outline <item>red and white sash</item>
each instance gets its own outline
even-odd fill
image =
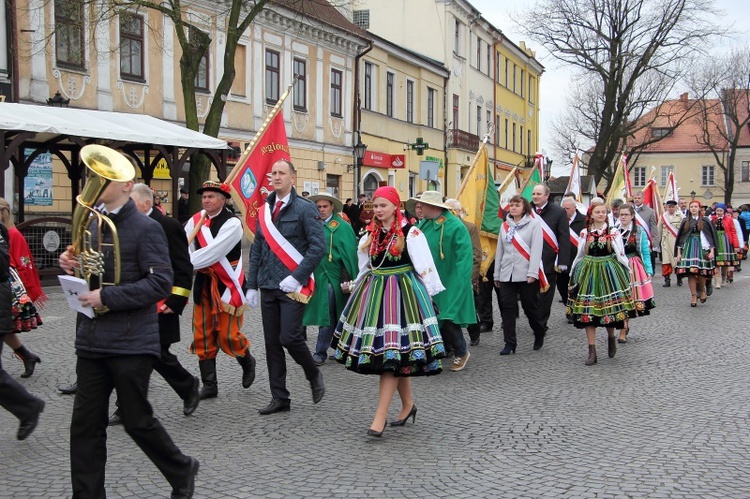
[[[531,214],[532,218],[536,218],[540,222],[542,229],[543,233],[543,237],[545,241],[553,250],[555,254],[559,253],[559,245],[555,234],[541,216],[536,214],[537,213],[532,209]]]
[[[644,221],[639,212],[636,211],[635,216],[636,224],[642,227],[645,231],[648,237],[649,241],[651,241],[651,231],[648,223]]]
[[[665,212],[662,216],[662,223],[666,230],[676,238],[678,232],[669,221],[667,218],[667,213]]]
[[[271,211],[269,203],[265,203],[262,215],[258,218],[265,238],[268,243],[270,248],[280,261],[292,272],[297,269],[303,258],[302,254],[281,234],[273,223]],[[306,283],[302,285],[294,292],[290,294],[290,297],[303,303],[307,303],[313,294],[315,286],[314,278],[311,274]]]
[[[523,239],[519,237],[517,231],[513,236],[511,240],[512,243],[516,249],[526,260],[530,262],[530,248]],[[549,289],[549,284],[546,278],[542,261],[540,258],[538,273],[538,281],[541,293]],[[506,235],[509,231],[509,225],[506,220],[503,224],[503,230]]]
[[[576,248],[577,251],[579,244],[580,241],[579,236],[569,225],[569,234],[571,244]]]
[[[221,297],[222,302],[226,303],[235,309],[241,308],[246,302],[245,296],[242,290],[245,278],[242,267],[242,257],[240,252],[240,257],[236,266],[233,268],[226,256],[221,259],[209,267],[226,287]],[[196,237],[201,247],[206,247],[212,243],[214,239],[208,226],[204,223],[201,228]],[[198,223],[198,220],[194,217],[194,223]],[[200,213],[196,214],[200,219]]]

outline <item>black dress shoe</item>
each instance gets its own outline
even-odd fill
[[[286,412],[290,410],[290,400],[285,400],[273,398],[269,405],[264,408],[259,410],[259,415],[268,415],[280,412]]]
[[[480,327],[480,333],[489,332],[493,330],[493,325],[491,324],[481,324]]]
[[[185,482],[181,486],[173,488],[171,495],[171,499],[189,499],[193,497],[195,485],[195,478],[199,469],[199,463],[195,458],[190,458],[190,462]]]
[[[534,342],[533,346],[533,350],[539,350],[543,347],[544,341],[544,336],[536,336]]]
[[[310,380],[313,401],[315,405],[320,402],[324,396],[325,390],[322,373],[320,370],[316,376]]]
[[[513,346],[506,344],[504,348],[499,354],[500,355],[508,355],[512,353],[515,353],[516,347],[517,346]]]
[[[108,426],[114,426],[119,425],[123,423],[121,416],[120,410],[118,408],[110,417],[108,421]]]
[[[63,394],[69,395],[71,394],[75,394],[77,391],[77,382],[69,386],[62,386],[58,387],[58,390]]]
[[[21,421],[17,433],[17,440],[25,440],[34,430],[37,427],[40,415],[44,409],[46,403],[42,400],[37,398],[37,406],[33,414],[27,418]]]
[[[195,411],[199,404],[200,400],[200,390],[199,392],[200,382],[197,377],[193,377],[193,385],[190,393],[184,401],[184,407],[183,412],[185,416],[189,416]]]
[[[470,342],[470,346],[475,346],[479,345],[480,341],[480,338],[478,337],[475,339],[471,339]]]

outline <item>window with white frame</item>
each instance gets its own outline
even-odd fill
[[[299,58],[294,58],[293,65],[293,73],[297,78],[294,84],[294,90],[293,101],[294,109],[300,111],[306,111],[307,107],[306,106],[306,60]]]
[[[330,109],[331,115],[338,117],[342,117],[343,101],[343,73],[341,70],[333,69],[331,71],[331,79],[330,86],[331,90],[330,101]]]
[[[388,117],[393,117],[394,113],[394,94],[395,74],[388,71],[386,79],[386,113]]]
[[[705,187],[715,186],[715,165],[703,165],[702,168],[701,186],[707,186]]]
[[[741,164],[741,172],[740,179],[741,177],[741,182],[750,182],[750,161],[742,161]]]
[[[460,48],[461,48],[460,44],[461,34],[461,24],[459,20],[455,18],[454,39],[454,53],[460,56],[461,54]]]
[[[427,126],[433,128],[434,128],[435,124],[435,108],[436,94],[436,90],[428,87],[427,90]]]
[[[124,79],[130,79],[140,81],[144,81],[144,28],[143,18],[138,15],[126,12],[121,12],[119,16],[120,42],[120,76]]]
[[[58,65],[80,69],[85,69],[84,10],[85,4],[77,0],[54,0],[56,61]]]
[[[476,66],[477,70],[481,71],[481,50],[482,42],[481,38],[477,35],[476,46]]]
[[[372,103],[373,95],[373,64],[369,62],[364,62],[364,101],[363,105],[365,109],[369,110],[373,110],[373,101]]]
[[[198,70],[195,80],[195,90],[206,92],[209,92],[209,83],[210,53],[208,48],[201,59]]]
[[[274,104],[279,100],[280,78],[280,52],[266,48],[265,61],[265,101],[270,104]]]
[[[481,137],[482,133],[481,132],[481,128],[482,110],[481,106],[477,106],[476,118],[477,126],[477,136]]]
[[[665,166],[661,166],[660,169],[660,186],[664,187],[665,186],[666,186],[668,181],[670,172],[674,172],[674,166],[672,165],[669,165]]]
[[[632,178],[633,180],[632,185],[635,187],[645,187],[646,183],[646,167],[634,167],[632,170]]]

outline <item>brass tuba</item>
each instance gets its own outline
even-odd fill
[[[94,208],[94,204],[111,181],[126,182],[135,179],[135,170],[129,159],[122,154],[106,146],[91,144],[83,147],[80,152],[80,158],[89,170],[86,182],[81,193],[76,199],[77,205],[73,213],[72,226],[72,244],[79,263],[76,275],[86,280],[90,288],[92,284],[92,278],[96,276],[95,286],[100,287],[120,284],[121,260],[119,242],[116,227],[111,219]],[[114,263],[114,274],[111,281],[104,281],[104,271],[105,265],[104,248],[112,248]],[[103,243],[102,230],[105,223],[112,233],[112,243]],[[100,307],[96,312],[101,315],[107,311],[107,307]]]

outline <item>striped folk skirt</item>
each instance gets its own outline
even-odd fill
[[[735,266],[739,264],[739,258],[732,245],[728,236],[724,230],[718,230],[717,233],[716,261],[716,265],[721,267],[730,266]]]
[[[630,275],[630,282],[633,299],[636,309],[636,316],[649,315],[651,309],[655,308],[654,292],[651,279],[647,274],[640,256],[628,256]]]
[[[575,284],[576,290],[568,299],[566,310],[567,317],[572,320],[576,328],[594,327],[623,328],[625,319],[636,316],[636,309],[632,296],[629,273],[613,254],[605,256],[593,256],[587,255],[576,265],[570,278],[570,282]]]
[[[706,251],[702,249],[700,234],[696,233],[691,233],[688,237],[681,251],[681,259],[676,268],[676,275],[714,276],[714,265],[712,260],[706,258]]]
[[[397,376],[413,376],[439,374],[442,369],[440,358],[445,357],[445,351],[436,316],[429,294],[411,265],[385,269],[373,270],[364,276],[355,287],[343,311],[333,336],[332,345],[335,349],[334,358],[349,370],[363,374],[379,374],[390,372]]]

